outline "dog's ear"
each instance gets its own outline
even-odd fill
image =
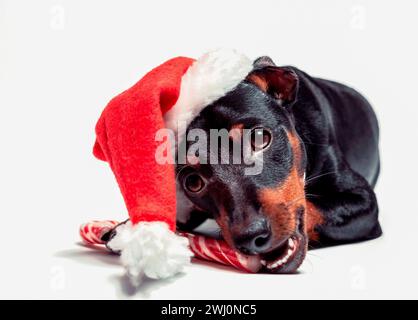
[[[295,101],[298,88],[298,77],[292,69],[285,67],[277,67],[269,57],[261,57],[254,61],[254,70],[248,75],[246,79],[248,82],[252,83],[271,96],[283,106],[291,106]]]
[[[271,66],[276,66],[272,59],[270,57],[266,56],[262,56],[258,58],[253,62],[253,65],[254,69],[260,69],[264,67]]]

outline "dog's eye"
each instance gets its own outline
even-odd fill
[[[262,150],[266,148],[270,145],[272,138],[270,131],[266,129],[261,127],[257,127],[252,130],[251,135],[251,144],[253,151],[258,151]]]
[[[185,179],[184,180],[184,185],[185,187],[189,192],[196,193],[202,190],[205,184],[203,180],[199,175],[195,173],[190,173],[192,174],[187,175]]]

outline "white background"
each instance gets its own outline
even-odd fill
[[[417,73],[418,48],[416,38],[418,27],[417,1],[367,1],[363,0],[279,1],[154,1],[54,0],[0,0],[0,205],[1,223],[0,298],[198,298],[288,299],[293,298],[418,298],[418,261],[416,245],[418,219],[417,190]],[[233,47],[254,58],[267,53],[279,64],[292,64],[311,74],[347,83],[362,92],[374,106],[381,124],[382,173],[377,189],[384,236],[377,241],[310,252],[298,275],[250,275],[206,264],[195,264],[183,275],[168,281],[148,281],[136,292],[125,283],[118,258],[78,246],[78,224],[91,219],[125,219],[126,210],[110,169],[91,155],[94,138],[94,125],[101,111],[110,98],[132,85],[147,71],[167,59],[179,55],[197,57],[207,50],[223,46]]]

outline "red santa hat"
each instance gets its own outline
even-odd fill
[[[178,125],[187,127],[205,107],[236,87],[248,74],[252,68],[252,61],[233,50],[221,49],[207,53],[197,60],[184,57],[179,57],[169,60],[148,73],[132,87],[112,99],[101,114],[96,126],[96,140],[93,151],[95,157],[108,162],[115,176],[126,204],[130,220],[116,228],[116,234],[107,245],[112,249],[121,252],[121,259],[130,277],[137,285],[144,276],[157,279],[169,277],[181,271],[190,261],[191,253],[188,248],[188,241],[184,238],[176,235],[176,195],[174,165],[167,163],[163,164],[157,163],[155,156],[156,150],[161,142],[156,141],[156,132],[164,127],[177,133],[177,144],[184,136]]]

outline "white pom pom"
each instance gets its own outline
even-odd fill
[[[166,127],[179,133],[178,141],[182,140],[182,132],[178,132],[178,126],[184,126],[184,130],[200,112],[208,105],[226,94],[237,86],[249,73],[253,68],[253,63],[251,59],[233,49],[221,48],[206,53],[194,62],[182,77],[179,97],[174,105],[164,116]]]
[[[110,249],[121,252],[121,260],[129,277],[134,285],[139,285],[144,276],[154,279],[168,278],[182,271],[184,267],[190,264],[190,260],[192,253],[188,247],[188,239],[177,235],[171,231],[166,223],[162,222],[141,222],[135,225],[128,221],[127,223],[119,225],[116,229],[116,234],[107,244]]]

